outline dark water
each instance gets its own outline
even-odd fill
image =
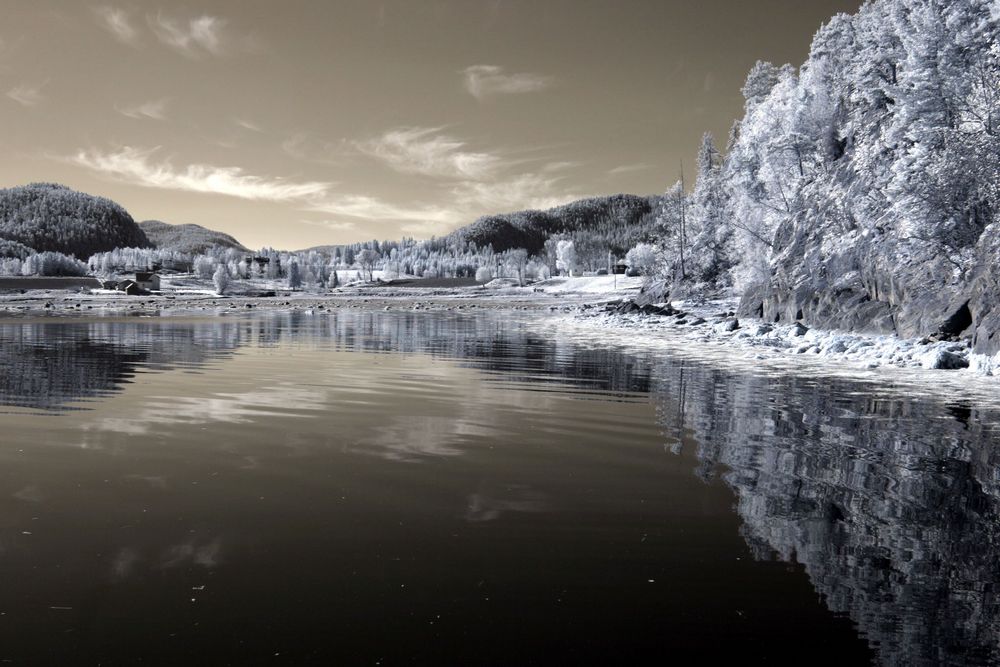
[[[729,659],[766,664],[990,664],[1000,661],[1000,476],[996,414],[969,404],[907,397],[904,389],[838,380],[751,373],[686,360],[630,354],[540,333],[534,322],[497,315],[342,313],[326,315],[284,314],[196,320],[0,322],[0,659],[14,664],[681,664]]]

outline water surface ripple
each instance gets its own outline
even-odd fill
[[[654,663],[719,658],[737,648],[743,662],[779,664],[995,664],[1000,661],[1000,481],[996,410],[968,401],[935,399],[891,384],[774,372],[760,373],[685,356],[626,349],[560,335],[534,315],[343,311],[329,314],[281,313],[194,319],[0,321],[0,612],[0,659],[17,664],[396,664]]]

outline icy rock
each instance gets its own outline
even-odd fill
[[[993,376],[995,369],[1000,371],[1000,355],[992,356],[977,354],[970,355],[970,370],[985,376]]]
[[[668,304],[651,304],[642,307],[643,313],[666,316],[670,316],[676,314],[676,311]]]
[[[840,339],[836,339],[823,348],[823,354],[840,354],[846,352],[848,348],[844,340]]]
[[[970,360],[952,351],[942,348],[938,348],[921,355],[920,360],[921,367],[928,369],[944,369],[948,370],[968,368]]]
[[[737,330],[740,326],[739,320],[735,318],[731,318],[724,321],[716,326],[716,330],[722,332],[731,332]]]

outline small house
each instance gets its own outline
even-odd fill
[[[160,291],[160,276],[154,272],[135,272],[135,281],[138,285],[140,289],[147,291]]]
[[[145,290],[141,287],[137,281],[131,280],[130,279],[119,282],[116,289],[129,295],[139,295],[145,293]]]

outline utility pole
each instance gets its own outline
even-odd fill
[[[680,252],[679,254],[680,260],[681,280],[686,279],[684,252],[686,243],[686,195],[684,177],[683,158],[680,161],[680,181],[681,185],[680,198]]]

